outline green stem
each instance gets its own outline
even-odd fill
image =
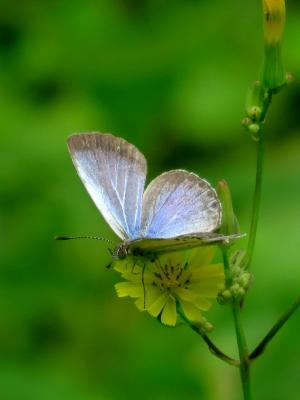
[[[240,374],[244,396],[244,400],[251,400],[250,379],[250,365],[249,356],[246,339],[240,315],[241,310],[240,305],[238,300],[234,300],[232,304],[232,308],[234,320],[237,341],[239,353],[239,357],[240,361],[239,366]],[[225,272],[228,283],[230,284],[230,278],[229,271],[230,265],[228,257],[227,248],[222,246],[222,253]]]
[[[240,316],[240,310],[241,312],[240,306],[238,301],[235,301],[232,306],[236,333],[238,347],[239,351],[240,365],[240,374],[242,385],[243,390],[244,400],[251,400],[250,376],[250,360],[249,362],[247,343]]]
[[[264,136],[263,127],[261,126],[259,139],[257,146],[257,153],[256,176],[255,189],[254,193],[252,211],[252,215],[249,236],[247,252],[247,266],[249,266],[252,260],[255,244],[259,215],[261,201],[262,183],[262,179],[264,160]]]
[[[266,347],[271,340],[287,321],[300,305],[300,295],[299,295],[290,306],[282,315],[275,324],[250,355],[249,358],[252,361],[259,357],[264,351]]]
[[[264,105],[260,119],[258,122],[260,128],[259,133],[257,140],[257,151],[256,174],[256,178],[252,209],[252,214],[249,235],[247,251],[246,266],[249,267],[251,263],[253,256],[256,238],[257,229],[260,209],[262,188],[262,180],[264,161],[264,121],[266,117],[273,95],[273,90],[266,91],[266,97]]]
[[[215,356],[221,360],[232,366],[234,366],[238,367],[239,365],[239,361],[232,358],[228,356],[217,347],[211,340],[206,333],[201,330],[202,329],[198,326],[194,324],[185,317],[184,313],[179,310],[178,311],[182,319],[188,324],[191,329],[195,331],[198,335],[200,335],[208,347],[210,352]]]

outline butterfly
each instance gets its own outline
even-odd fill
[[[72,134],[68,139],[68,146],[74,165],[83,184],[102,215],[112,229],[121,240],[121,244],[117,245],[112,254],[114,259],[123,258],[130,254],[143,256],[189,249],[204,245],[228,242],[240,236],[238,235],[226,236],[215,233],[221,224],[222,212],[220,202],[215,191],[209,183],[195,174],[181,169],[168,171],[158,176],[145,188],[147,169],[147,163],[145,157],[136,147],[125,140],[107,133],[93,133]]]

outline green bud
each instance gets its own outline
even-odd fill
[[[250,117],[254,120],[259,120],[260,117],[262,113],[262,111],[261,107],[256,106],[252,106],[254,107],[251,107],[248,111]]]
[[[224,290],[220,292],[217,298],[217,300],[220,305],[224,305],[229,303],[232,299],[233,296],[232,295],[231,291],[228,289],[224,289]]]
[[[217,193],[220,201],[222,205],[222,221],[220,229],[220,232],[226,235],[234,234],[239,232],[239,225],[236,217],[233,210],[232,200],[230,191],[227,183],[224,179],[218,183],[217,188]]]
[[[248,117],[246,117],[242,119],[241,123],[246,129],[252,122],[252,120]]]
[[[231,293],[235,296],[237,296],[239,293],[240,285],[236,283],[232,285],[230,289]]]
[[[212,324],[210,322],[209,323],[205,317],[202,317],[200,321],[194,324],[198,329],[200,333],[203,332],[211,332],[213,329],[214,328]]]
[[[246,292],[245,291],[242,287],[240,287],[237,292],[238,296],[243,297],[244,296]]]
[[[252,121],[259,121],[261,116],[264,102],[265,98],[265,89],[261,81],[255,81],[252,85],[251,89],[250,89],[247,97],[246,106],[246,111],[248,116],[251,120]]]
[[[213,331],[213,327],[214,328],[212,324],[210,322],[206,321],[202,326],[202,328],[205,332],[209,332]]]
[[[247,288],[249,286],[251,278],[251,274],[247,272],[244,272],[239,279],[240,286],[241,285],[243,288]]]
[[[232,265],[230,268],[230,273],[232,277],[232,278],[239,277],[241,273],[241,268],[237,265]]]
[[[259,132],[260,128],[260,126],[258,124],[254,123],[252,125],[251,123],[248,127],[249,131],[253,134],[257,134]]]
[[[286,75],[286,83],[289,84],[294,82],[294,77],[289,71]]]
[[[222,295],[222,297],[226,300],[230,300],[232,297],[232,292],[231,294],[230,290],[227,289],[223,291],[221,295]]]

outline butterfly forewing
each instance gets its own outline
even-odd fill
[[[143,199],[142,224],[142,238],[157,238],[164,239],[173,238],[178,236],[192,234],[196,232],[203,234],[212,232],[217,229],[220,223],[221,215],[221,208],[220,203],[214,190],[208,182],[194,174],[183,170],[175,170],[164,173],[153,180],[145,191]]]
[[[85,187],[99,210],[108,223],[118,236],[123,240],[128,239],[132,240],[139,237],[141,224],[142,201],[147,167],[146,161],[144,157],[135,146],[122,139],[109,134],[89,133],[91,134],[79,134],[73,135],[68,138],[68,146],[76,169]]]

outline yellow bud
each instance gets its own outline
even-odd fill
[[[281,51],[281,41],[285,24],[285,0],[263,0],[264,22],[264,35],[265,39],[264,52],[264,63],[262,73],[262,83],[266,89],[278,90],[286,84],[286,75],[283,63]]]
[[[285,23],[285,0],[263,0],[264,22],[264,27],[265,41],[269,44],[273,44],[279,42],[281,39],[283,34]]]

